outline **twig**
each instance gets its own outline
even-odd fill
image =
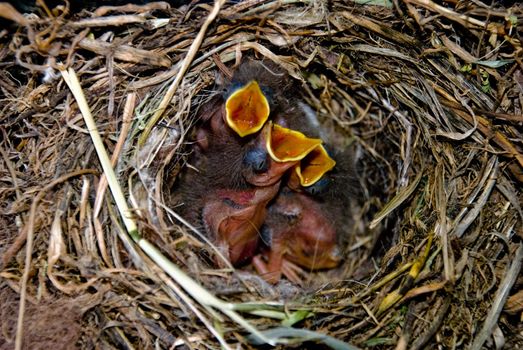
[[[69,25],[74,28],[99,27],[114,26],[118,26],[137,23],[143,23],[147,20],[145,17],[138,15],[115,15],[117,16],[112,16],[89,18],[84,19],[74,22],[70,22]]]
[[[492,157],[494,158],[494,162],[483,192],[480,196],[475,203],[473,208],[467,213],[459,223],[457,223],[455,229],[450,233],[460,238],[470,225],[476,218],[479,214],[481,210],[486,203],[497,180],[499,165],[496,157]]]
[[[158,121],[162,116],[175,94],[181,81],[200,47],[209,26],[217,16],[225,0],[216,0],[213,9],[203,24],[199,32],[191,45],[187,54],[182,63],[175,79],[164,96],[157,110],[148,122],[138,140],[138,145],[143,146],[151,131]]]
[[[467,25],[472,25],[473,27],[477,27],[482,28],[487,27],[486,23],[471,17],[468,15],[459,14],[449,9],[437,4],[432,1],[428,0],[407,0],[406,3],[416,4],[426,8],[427,9],[432,10],[440,14],[449,19],[457,22],[461,24],[466,27],[470,27]],[[495,25],[489,23],[488,28],[493,32],[497,32]]]
[[[168,67],[172,64],[167,56],[161,53],[136,48],[126,45],[118,45],[88,38],[83,38],[78,44],[78,46],[86,50],[88,50],[104,56],[111,55],[118,60],[140,64],[148,64],[153,66]]]
[[[450,306],[451,302],[450,296],[445,300],[429,328],[414,342],[410,348],[410,350],[418,350],[423,349],[429,340],[434,336],[444,320],[448,315],[448,310]]]
[[[22,350],[23,334],[23,323],[25,310],[25,306],[27,294],[27,285],[31,267],[33,249],[34,231],[34,225],[37,207],[39,203],[46,193],[55,186],[74,177],[89,174],[94,174],[97,172],[92,169],[81,169],[62,176],[52,182],[41,190],[35,198],[32,203],[27,224],[27,236],[24,272],[22,276],[22,281],[20,293],[19,315],[18,315],[16,336],[15,345],[15,350]]]
[[[478,350],[482,348],[485,341],[491,335],[499,317],[503,307],[508,297],[510,291],[520,273],[521,267],[523,260],[523,244],[519,244],[518,248],[513,257],[507,260],[512,262],[509,269],[500,283],[491,308],[480,331],[474,340],[469,350]]]
[[[122,128],[118,140],[111,158],[111,163],[113,167],[115,166],[124,144],[130,129],[136,98],[136,93],[130,93],[127,97],[126,103],[124,108],[123,117]],[[93,208],[93,218],[96,218],[99,214],[107,186],[107,179],[104,174],[101,178],[97,189],[96,196]]]
[[[422,177],[423,173],[424,172],[420,172],[410,185],[406,187],[401,189],[401,191],[386,204],[375,216],[369,227],[371,229],[375,228],[378,224],[394,210],[400,206],[416,189]]]

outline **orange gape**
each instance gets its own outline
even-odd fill
[[[266,146],[268,152],[272,159],[278,162],[300,161],[315,148],[322,143],[321,139],[308,138],[303,133],[280,126],[271,122],[270,122],[267,129]]]
[[[268,245],[268,251],[254,257],[253,264],[257,272],[266,280],[271,283],[277,283],[283,274],[292,282],[299,284],[302,280],[299,276],[300,267],[310,270],[326,269],[336,267],[341,260],[337,240],[336,231],[331,220],[329,220],[321,205],[304,194],[289,191],[285,193],[280,193],[274,203],[270,205],[267,218],[263,230],[263,237]]]
[[[248,83],[231,94],[227,100],[225,106],[226,111],[225,116],[228,125],[241,137],[243,137],[258,132],[263,126],[269,117],[270,111],[269,104],[265,96],[256,81],[253,80]]]
[[[273,124],[269,122],[264,127],[254,142],[256,148],[264,150],[268,154],[266,170],[262,172],[252,173],[245,176],[247,182],[255,186],[269,186],[280,180],[287,170],[298,165],[302,159],[303,159],[317,147],[321,147],[321,140],[307,137],[302,133]]]
[[[336,163],[327,153],[325,149],[322,145],[319,145],[310,152],[295,168],[295,173],[298,177],[301,186],[306,187],[312,186],[322,178],[324,174],[333,169]]]

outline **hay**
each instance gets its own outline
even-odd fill
[[[521,348],[523,341],[521,279],[523,220],[521,186],[523,182],[523,74],[521,41],[523,10],[520,4],[508,8],[475,1],[448,5],[425,0],[394,1],[390,7],[331,1],[250,1],[222,5],[215,20],[209,17],[212,5],[194,4],[175,9],[160,3],[69,14],[63,7],[22,17],[3,3],[1,14],[18,23],[0,31],[1,202],[0,265],[0,348],[12,348],[16,337],[15,318],[26,317],[18,332],[24,346],[33,348],[37,338],[64,348],[148,348],[218,348],[221,335],[230,346],[250,346],[244,327],[190,298],[128,238],[108,189],[78,106],[57,69],[72,67],[77,73],[104,142],[109,151],[142,236],[216,296],[247,311],[242,315],[260,330],[295,324],[296,334],[284,333],[298,341],[311,335],[300,331],[311,330],[363,348],[429,349],[436,348]],[[285,281],[273,288],[247,270],[216,269],[207,256],[213,252],[176,214],[177,207],[166,207],[175,181],[190,155],[195,110],[212,95],[217,74],[248,56],[272,60],[288,72],[302,88],[304,98],[328,128],[335,128],[342,142],[355,146],[362,195],[353,202],[354,227],[348,232],[345,263],[337,270],[314,273],[302,289]],[[309,338],[333,346],[340,345],[330,338],[321,339]],[[63,323],[67,322],[72,334],[63,337]],[[201,43],[192,44],[199,33],[205,34]]]

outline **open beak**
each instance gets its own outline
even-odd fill
[[[305,158],[308,153],[321,144],[321,140],[309,138],[300,132],[285,128],[270,121],[264,127],[261,134],[259,147],[265,147],[269,156],[267,170],[260,173],[256,173],[252,172],[246,175],[247,182],[255,186],[266,186],[271,185],[279,181],[285,172],[289,169],[297,165],[301,159]]]
[[[300,181],[300,184],[304,187],[310,186],[317,182],[327,172],[333,169],[336,163],[328,154],[323,146],[319,145],[306,155],[295,168],[295,171]]]
[[[269,102],[261,90],[257,82],[253,80],[248,83],[231,94],[226,101],[225,107],[226,111],[225,116],[227,124],[241,137],[243,137],[258,132],[263,126],[269,117],[270,111]]]
[[[266,139],[266,147],[271,158],[277,162],[288,162],[299,161],[306,157],[309,152],[321,145],[322,141],[321,139],[310,138],[306,137],[303,133],[274,124],[270,122]]]

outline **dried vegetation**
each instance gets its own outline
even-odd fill
[[[523,68],[522,59],[523,7],[468,1],[397,0],[388,6],[363,5],[345,1],[249,1],[223,4],[215,20],[211,21],[212,4],[193,4],[174,9],[165,3],[99,9],[70,15],[65,8],[39,9],[25,18],[1,3],[2,14],[18,24],[0,30],[0,208],[0,349],[12,348],[17,336],[16,321],[25,316],[17,335],[27,348],[148,348],[220,348],[209,328],[222,335],[232,349],[239,343],[251,347],[241,326],[190,299],[180,299],[181,291],[127,238],[78,107],[58,68],[75,68],[142,234],[215,295],[230,302],[257,302],[261,309],[242,314],[260,330],[294,323],[295,328],[316,331],[362,348],[397,349],[523,348],[522,310],[523,210]],[[284,281],[273,289],[247,270],[217,270],[207,259],[212,251],[176,216],[176,208],[163,205],[190,151],[190,135],[196,108],[211,95],[217,73],[247,57],[269,59],[282,66],[302,87],[302,98],[357,151],[362,196],[354,201],[355,226],[347,234],[346,261],[340,269],[316,274],[301,289]],[[278,301],[270,311],[264,303]]]

